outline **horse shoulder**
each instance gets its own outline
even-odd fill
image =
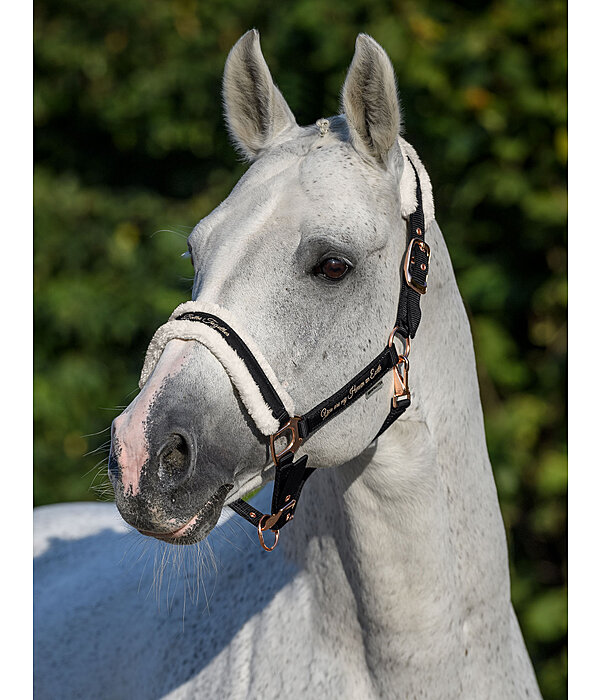
[[[264,553],[237,522],[225,522],[216,528],[207,545],[192,552],[143,538],[122,523],[113,504],[67,504],[41,507],[35,511],[35,612],[36,696],[40,698],[188,698],[211,686],[220,697],[274,696],[280,691],[327,689],[345,681],[344,663],[336,663],[314,634],[311,580],[279,551]],[[272,669],[286,668],[285,677]]]

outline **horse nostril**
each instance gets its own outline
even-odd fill
[[[112,448],[109,455],[108,468],[108,472],[109,478],[116,480],[118,479],[120,474],[120,470],[118,460],[115,455]]]
[[[179,434],[172,434],[161,449],[159,455],[159,477],[179,478],[185,474],[189,468],[190,464],[190,451],[189,446],[185,438]]]
[[[108,468],[108,474],[110,479],[118,480],[120,473],[119,463],[118,461],[115,436],[115,427],[116,420],[114,420],[111,425],[111,442],[109,455]]]

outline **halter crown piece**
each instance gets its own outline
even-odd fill
[[[271,456],[275,467],[275,479],[270,513],[265,514],[239,498],[228,506],[257,528],[260,544],[267,551],[272,551],[278,543],[280,530],[294,517],[303,486],[315,469],[307,466],[308,455],[294,461],[295,453],[318,429],[367,393],[389,370],[393,373],[394,391],[388,415],[374,439],[378,438],[411,404],[408,382],[410,339],[414,337],[421,319],[420,298],[426,292],[430,250],[424,240],[425,222],[420,179],[413,161],[407,156],[416,178],[416,209],[408,215],[407,242],[402,261],[401,285],[395,325],[382,352],[343,387],[302,416],[295,415],[293,401],[279,382],[275,373],[252,338],[243,336],[232,328],[236,321],[227,310],[205,302],[186,302],[175,309],[168,322],[158,329],[149,345],[140,379],[140,388],[146,383],[168,341],[172,339],[194,340],[205,345],[224,367],[258,429],[270,439]],[[275,535],[272,545],[265,544],[264,533],[268,529]],[[394,342],[397,336],[403,343],[402,353],[398,354]]]

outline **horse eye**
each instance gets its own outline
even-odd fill
[[[320,262],[315,269],[315,273],[320,275],[331,281],[340,281],[347,273],[351,269],[351,265],[346,261],[341,258],[328,258]]]

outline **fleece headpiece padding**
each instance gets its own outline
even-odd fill
[[[417,180],[415,176],[415,169],[418,176],[422,197],[422,205],[425,228],[427,230],[435,218],[434,202],[431,183],[428,174],[414,148],[406,141],[402,137],[398,137],[398,144],[406,164],[409,158],[414,167],[403,167],[400,183],[400,199],[402,216],[406,219],[417,210]]]
[[[224,337],[228,334],[225,328],[216,323],[212,326],[188,320],[177,320],[181,315],[192,313],[206,313],[216,316],[230,326],[246,345],[271,384],[289,415],[294,415],[294,404],[289,395],[281,385],[274,372],[256,344],[229,311],[209,302],[200,302],[190,301],[180,305],[175,309],[166,323],[158,329],[149,344],[139,382],[140,388],[144,386],[154,369],[167,343],[172,339],[192,340],[200,343],[206,347],[223,366],[242,401],[259,430],[265,435],[271,435],[279,430],[280,422],[264,398],[246,363]]]

